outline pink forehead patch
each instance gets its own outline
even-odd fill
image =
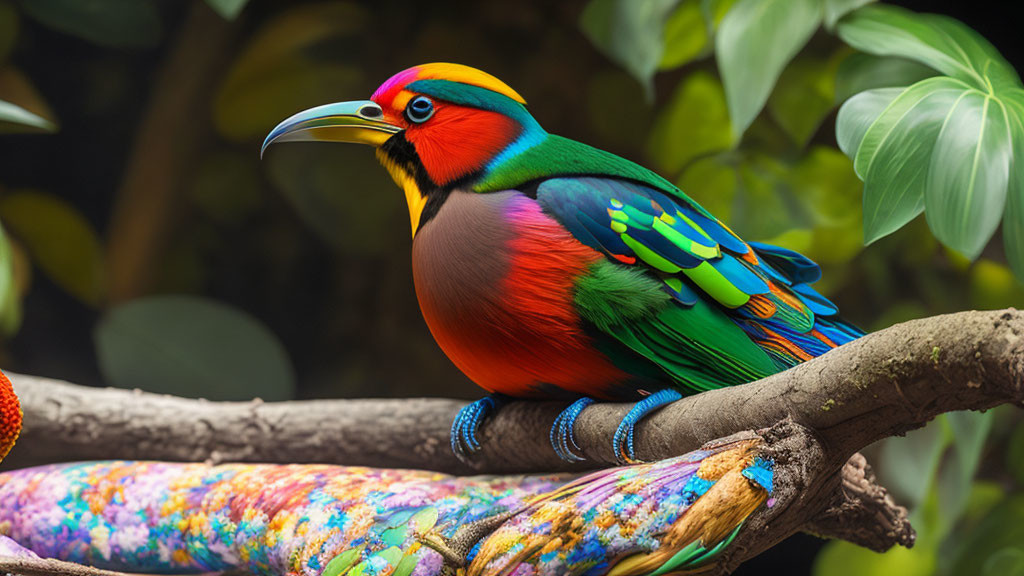
[[[383,83],[374,93],[370,99],[383,106],[391,103],[396,96],[407,85],[417,79],[420,73],[420,68],[417,66],[402,71],[394,75]]]

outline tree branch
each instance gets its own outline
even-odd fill
[[[565,404],[553,402],[518,402],[505,406],[482,430],[482,448],[471,467],[456,460],[449,447],[449,426],[464,402],[446,399],[360,400],[325,400],[279,403],[217,403],[121,390],[84,388],[44,378],[9,374],[26,414],[22,446],[11,455],[12,464],[21,465],[94,458],[284,462],[320,462],[387,467],[409,467],[461,473],[581,470],[615,463],[610,439],[629,404],[597,404],[583,411],[575,428],[578,442],[589,461],[570,465],[556,458],[545,433]],[[749,384],[716,390],[683,399],[657,412],[637,426],[636,443],[638,456],[650,460],[674,456],[738,431],[762,429],[788,418],[816,432],[836,470],[864,445],[920,427],[939,413],[956,410],[983,410],[1005,403],[1022,403],[1024,364],[1024,314],[1012,309],[1004,311],[966,312],[908,322],[874,333],[794,368]]]
[[[636,444],[640,458],[659,459],[690,451],[707,442],[741,431],[760,430],[776,463],[775,505],[755,515],[728,551],[719,570],[726,571],[799,530],[845,539],[876,550],[914,543],[905,509],[895,506],[857,451],[876,440],[918,427],[943,411],[981,409],[1024,400],[1021,384],[1024,373],[1024,313],[1012,311],[967,312],[912,321],[872,334],[795,368],[750,384],[694,395],[657,412],[637,427]],[[463,402],[443,399],[354,400],[278,403],[217,403],[118,390],[88,389],[36,377],[10,375],[25,410],[26,430],[11,462],[16,465],[99,458],[336,463],[435,469],[454,473],[481,472],[493,473],[581,469],[557,459],[547,444],[547,430],[564,403],[520,402],[504,407],[482,430],[482,447],[470,468],[453,457],[448,446],[449,426]],[[610,438],[628,405],[600,403],[583,411],[575,428],[588,467],[613,463]]]

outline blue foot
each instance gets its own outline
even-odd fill
[[[486,416],[495,411],[507,402],[507,398],[498,394],[493,394],[468,405],[461,409],[453,422],[450,435],[451,447],[456,456],[464,462],[468,462],[471,454],[479,450],[480,446],[476,436]]]
[[[682,398],[682,394],[673,389],[664,389],[648,396],[634,405],[620,423],[613,437],[613,449],[619,464],[628,464],[636,462],[634,447],[634,433],[635,425],[648,414],[658,408]]]
[[[570,462],[578,462],[586,459],[576,455],[572,449],[580,450],[574,438],[574,424],[582,410],[595,402],[593,399],[584,397],[577,400],[557,416],[550,431],[550,441],[555,451],[562,460]]]

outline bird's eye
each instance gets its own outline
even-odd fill
[[[417,96],[410,101],[406,107],[405,113],[408,119],[415,123],[422,123],[431,118],[435,111],[433,103],[429,98],[422,96]]]

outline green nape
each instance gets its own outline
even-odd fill
[[[709,218],[715,218],[666,179],[650,170],[616,155],[564,137],[548,134],[541,142],[511,157],[488,171],[472,188],[478,192],[491,192],[517,188],[532,181],[561,176],[602,176],[622,178],[646,184],[669,195],[682,199]]]
[[[640,269],[621,266],[607,260],[601,260],[594,263],[587,272],[576,279],[574,301],[579,315],[589,321],[603,331],[610,332],[615,325],[631,324],[643,320],[652,318],[670,302],[671,296],[661,288],[662,283]]]

